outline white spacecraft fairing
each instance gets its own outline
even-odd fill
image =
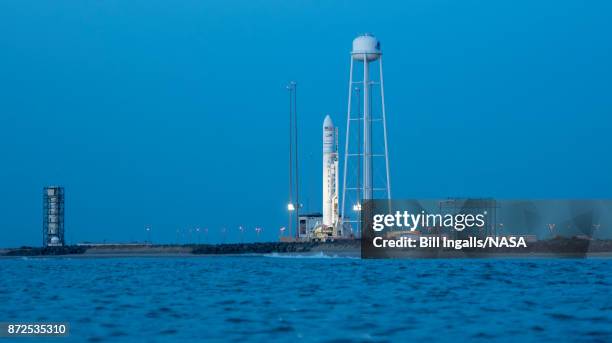
[[[338,155],[337,132],[337,128],[335,128],[331,118],[328,114],[324,119],[323,128],[323,226],[336,228],[338,221]]]

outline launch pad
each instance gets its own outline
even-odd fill
[[[295,205],[293,199],[294,189],[299,189],[297,175],[297,137],[295,101],[295,83],[290,87],[289,144],[289,225],[290,238],[281,236],[281,240],[309,240],[324,241],[360,237],[361,206],[366,200],[377,199],[391,199],[384,91],[381,44],[373,35],[365,34],[357,37],[353,40],[350,61],[350,73],[348,93],[348,101],[341,204],[339,186],[338,129],[334,124],[330,115],[326,115],[323,122],[322,151],[322,214],[299,214],[300,206],[299,197]],[[294,238],[291,233],[293,211],[296,211],[298,222]],[[378,167],[377,157],[382,157],[385,164]],[[352,75],[357,74],[361,65],[362,77]],[[382,135],[375,134],[377,127],[382,130]],[[371,68],[376,62],[378,66],[377,71]],[[374,151],[379,146],[383,147],[383,151]],[[378,78],[372,78],[370,74],[377,74]],[[296,151],[295,160],[293,153],[294,146]]]

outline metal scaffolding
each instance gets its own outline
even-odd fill
[[[52,186],[43,188],[43,247],[52,246],[61,246],[65,245],[64,226],[64,188],[62,187]]]

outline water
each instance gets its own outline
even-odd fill
[[[602,259],[580,260],[366,260],[338,258],[279,258],[272,255],[239,257],[147,258],[92,258],[0,259],[0,321],[69,321],[71,326],[70,338],[49,339],[54,342],[148,341],[153,342],[194,341],[322,341],[326,342],[427,340],[432,341],[578,341],[612,342],[612,260]]]

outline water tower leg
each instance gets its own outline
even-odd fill
[[[353,58],[351,55],[350,64],[350,70],[348,90],[348,98],[347,117],[347,121],[345,139],[344,161],[343,174],[342,199],[341,209],[342,223],[346,218],[345,208],[346,194],[347,173],[348,167],[349,141],[351,114],[352,88],[353,78]]]
[[[364,126],[363,145],[363,190],[364,188],[363,196],[364,200],[372,199],[372,168],[371,139],[370,124],[371,122],[370,103],[369,64],[365,53],[363,56],[364,73],[363,78],[363,87],[364,91],[363,97],[364,111],[363,122]]]
[[[383,66],[382,56],[380,56],[379,67],[380,88],[381,92],[382,110],[383,131],[384,137],[384,149],[386,177],[387,199],[391,199],[390,177],[390,173],[388,151],[387,131],[386,118],[385,102],[384,91]]]

